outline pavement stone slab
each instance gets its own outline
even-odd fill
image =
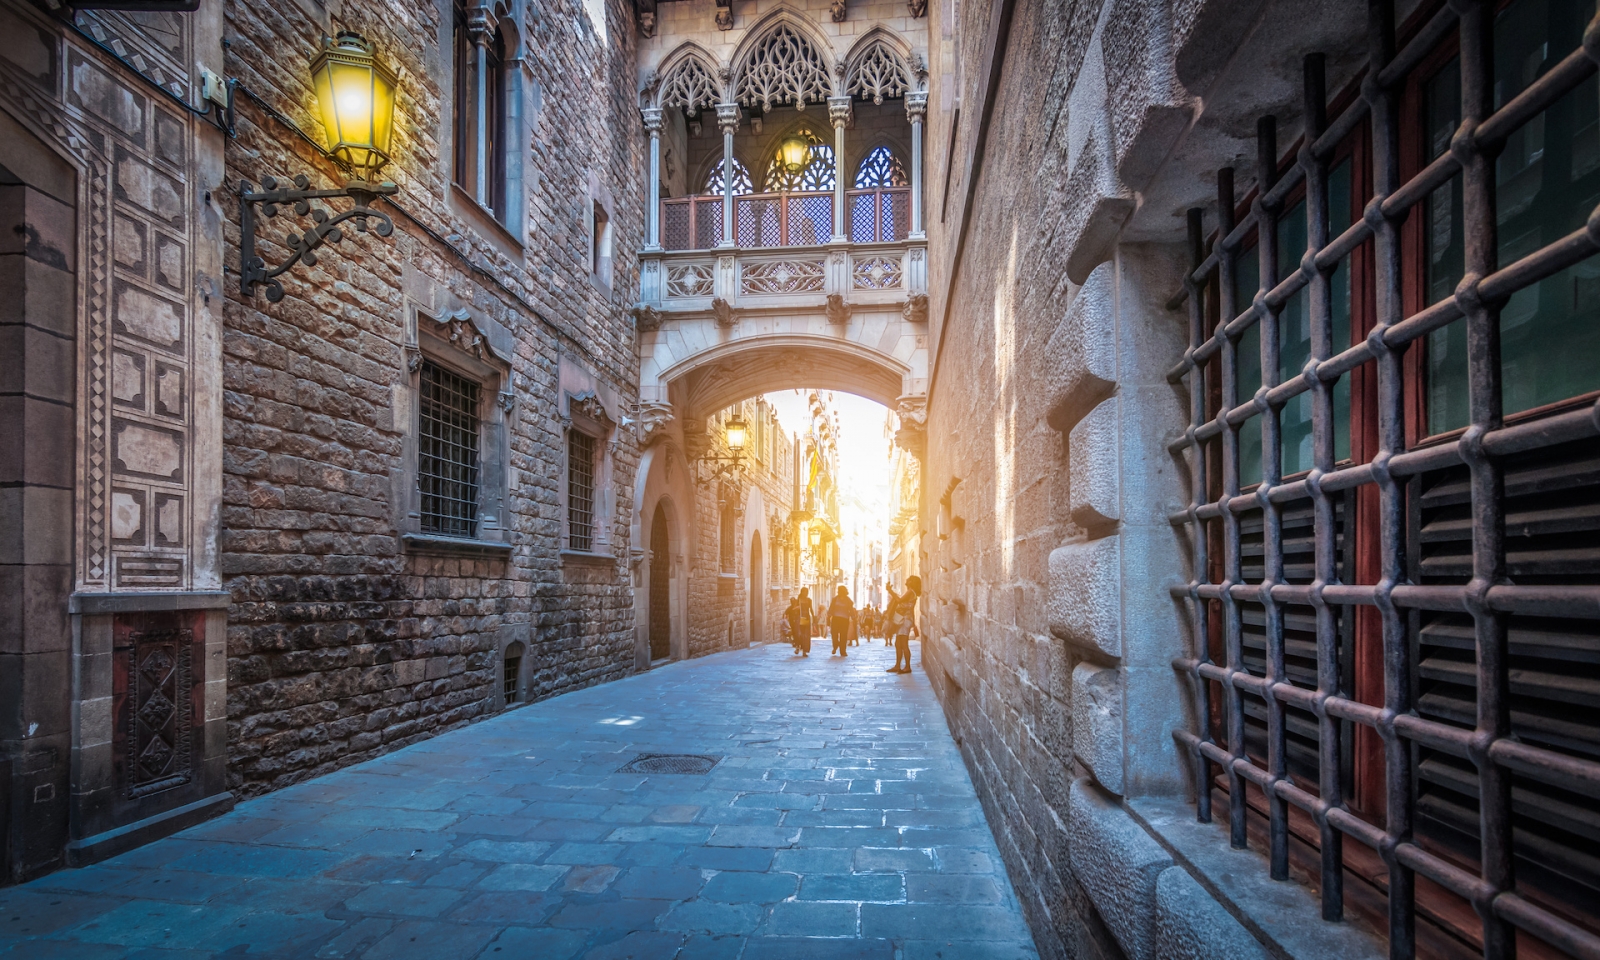
[[[664,665],[637,676],[535,703],[239,805],[214,820],[106,861],[0,891],[0,958],[7,960],[199,960],[226,955],[363,960],[545,958],[552,960],[1037,960],[1038,956],[961,759],[925,676],[884,674],[893,652],[866,645],[852,657],[796,661],[774,645]],[[641,752],[705,754],[721,758],[707,776],[622,774],[618,769]]]

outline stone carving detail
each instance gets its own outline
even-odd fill
[[[419,347],[414,344],[408,344],[404,346],[404,352],[406,369],[410,373],[415,373],[419,371],[423,361],[423,355]]]
[[[713,106],[721,100],[721,86],[714,78],[713,68],[697,55],[691,54],[678,61],[661,83],[659,105],[663,108],[681,107],[689,118],[697,117],[702,107]]]
[[[652,332],[659,329],[664,321],[665,315],[658,309],[652,305],[640,302],[628,311],[635,321],[636,329],[640,332]]]
[[[831,18],[833,22],[843,22],[847,16],[847,5],[846,0],[831,0],[830,9]]]
[[[492,353],[479,329],[465,310],[459,310],[434,320],[437,326],[435,334],[459,349],[483,360]]]
[[[717,8],[715,16],[715,21],[719,30],[727,31],[733,28],[733,17],[731,7],[731,0],[716,0]]]
[[[128,632],[117,668],[123,679],[122,713],[115,736],[114,753],[126,798],[135,799],[189,783],[193,775],[193,710],[191,706],[193,630],[170,627],[161,630]]]
[[[599,424],[608,429],[613,426],[614,422],[601,401],[594,391],[586,391],[582,393],[570,396],[568,401],[569,413],[577,413]]]
[[[920,460],[924,457],[926,446],[927,420],[926,405],[927,399],[925,395],[899,397],[896,410],[900,423],[895,435],[895,442]]]
[[[834,293],[827,296],[825,309],[825,313],[830,323],[843,325],[848,322],[852,313],[852,307],[841,294]]]
[[[918,293],[908,297],[902,309],[903,320],[913,323],[926,323],[928,319],[929,299],[926,294]]]
[[[828,73],[823,57],[804,36],[788,23],[779,23],[756,44],[739,67],[734,99],[746,106],[760,105],[764,113],[770,112],[774,104],[792,104],[802,111],[808,102],[824,102],[831,91]]]
[[[911,87],[911,71],[904,60],[885,40],[879,39],[872,42],[868,48],[853,65],[846,82],[846,93],[881,105],[885,99],[903,95]]]
[[[895,257],[868,257],[854,262],[852,269],[852,286],[857,289],[893,289],[902,286],[904,275],[901,262]]]
[[[640,405],[639,421],[639,441],[641,445],[646,445],[659,435],[664,435],[675,415],[670,403],[646,402]]]
[[[908,11],[913,18],[920,18],[926,15],[927,9],[927,0],[908,0]]]
[[[717,297],[712,300],[712,309],[713,315],[719,327],[726,329],[733,327],[738,321],[738,316],[732,305],[725,298]]]
[[[698,297],[710,295],[714,289],[714,270],[711,264],[700,263],[669,266],[667,273],[666,293],[669,298]]]
[[[741,270],[740,295],[783,294],[823,291],[825,285],[825,268],[823,260],[785,260],[745,264]]]
[[[656,0],[637,0],[636,8],[638,29],[641,35],[646,38],[651,38],[655,36],[657,27]]]

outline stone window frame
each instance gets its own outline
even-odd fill
[[[578,394],[566,393],[563,398],[561,468],[558,488],[561,523],[559,552],[563,559],[583,560],[587,559],[614,560],[611,552],[613,545],[612,524],[615,508],[612,486],[614,445],[617,426],[594,391],[584,391]],[[592,533],[590,549],[586,551],[571,549],[571,516],[569,500],[570,465],[570,439],[574,431],[594,439]]]
[[[510,437],[515,410],[510,364],[493,349],[483,328],[466,309],[435,315],[414,308],[410,323],[410,342],[406,344],[407,368],[401,384],[404,403],[400,405],[403,450],[396,501],[396,525],[407,553],[442,553],[508,557],[511,550],[509,520]],[[424,532],[422,528],[420,477],[420,437],[421,373],[424,360],[479,383],[479,485],[475,535],[471,538]]]
[[[586,264],[591,281],[596,287],[609,294],[613,291],[617,253],[615,216],[616,206],[610,190],[594,172],[590,173],[585,214],[585,231],[588,241]]]
[[[539,110],[539,87],[527,68],[524,20],[528,17],[522,0],[436,0],[441,18],[438,68],[448,85],[442,100],[438,134],[441,145],[439,169],[449,208],[482,230],[483,235],[509,256],[520,257],[527,239],[528,203],[530,173],[531,136],[527,112]],[[463,126],[457,115],[462,103],[475,104],[475,95],[469,90],[464,96],[456,89],[461,72],[457,65],[458,6],[464,9],[467,20],[466,29],[489,29],[501,50],[498,70],[502,86],[498,99],[500,114],[497,125],[502,143],[497,173],[500,204],[478,196],[457,177],[457,139]]]

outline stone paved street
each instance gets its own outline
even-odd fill
[[[229,956],[408,958],[732,958],[1020,960],[1037,956],[964,767],[924,675],[885,674],[893,656],[880,642],[864,643],[847,661],[826,657],[824,640],[807,660],[794,660],[786,646],[772,645],[697,659],[524,707],[367,763],[245,803],[226,816],[90,868],[63,871],[0,894],[0,957],[85,959]],[[639,753],[709,754],[723,758],[707,775],[644,775],[617,772]]]

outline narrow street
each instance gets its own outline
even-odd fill
[[[894,654],[879,641],[864,642],[848,660],[827,657],[821,640],[808,660],[795,660],[786,645],[776,644],[671,664],[632,678],[539,702],[330,775],[244,803],[228,815],[96,866],[61,872],[0,894],[0,949],[6,957],[137,958],[229,956],[407,958],[806,958],[1020,960],[1037,956],[965,769],[925,676],[885,674]],[[720,758],[707,775],[619,773],[639,754],[698,754]]]

